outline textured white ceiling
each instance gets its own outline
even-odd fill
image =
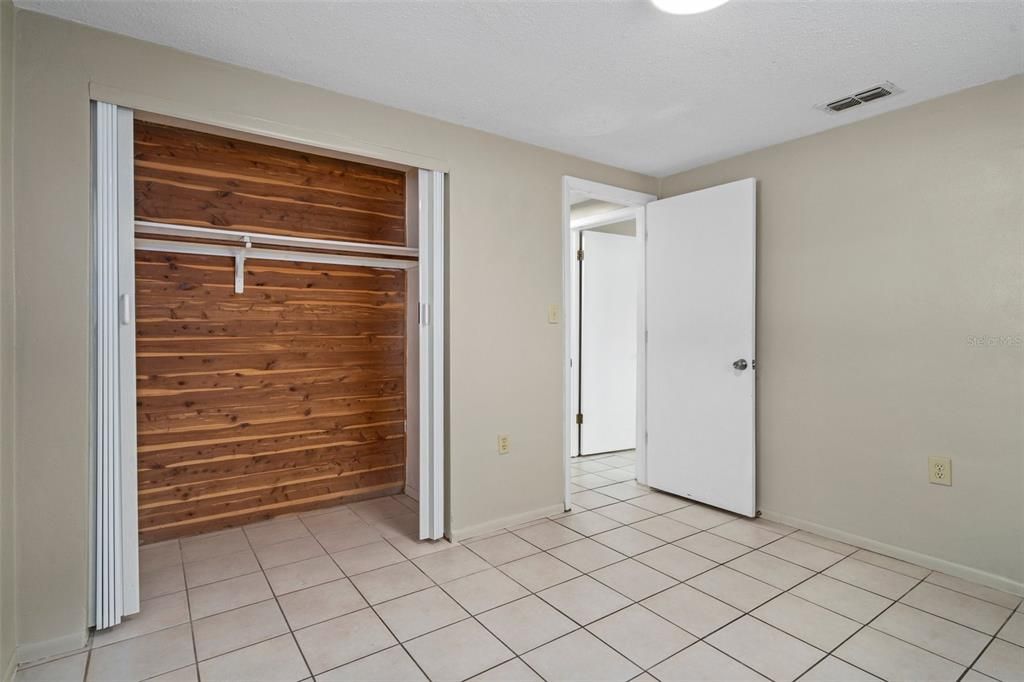
[[[49,14],[636,171],[659,176],[834,127],[940,95],[1024,71],[1024,3],[1020,0],[735,0],[709,14],[676,17],[658,12],[645,0],[601,1],[521,0],[433,0],[399,1],[255,0],[16,0],[17,6]],[[887,80],[906,90],[903,94],[837,115],[821,113],[814,106]]]

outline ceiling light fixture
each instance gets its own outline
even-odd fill
[[[664,12],[679,15],[697,14],[711,10],[725,4],[729,0],[651,0],[655,7]]]

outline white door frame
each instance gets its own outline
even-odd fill
[[[573,300],[573,275],[575,267],[577,236],[579,231],[630,219],[635,219],[637,239],[641,239],[645,232],[644,224],[646,204],[658,198],[654,195],[630,190],[570,176],[562,176],[562,308],[564,315],[563,348],[563,436],[564,484],[564,508],[568,511],[571,507],[570,478],[570,465],[573,454],[577,449],[577,435],[575,419],[578,397],[574,388],[574,374],[579,362],[578,353],[579,330],[578,323],[578,301]],[[643,435],[646,431],[645,376],[645,346],[643,342],[645,293],[644,289],[645,273],[644,252],[639,248],[638,281],[637,360],[637,447],[636,470],[638,482],[646,481],[646,453]],[[627,208],[583,221],[574,227],[571,220],[572,199],[580,196],[621,205]]]

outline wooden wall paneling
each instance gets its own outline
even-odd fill
[[[399,245],[406,245],[406,172],[144,121],[135,120],[136,219],[254,232]]]
[[[246,259],[245,292],[234,294],[232,258],[137,251],[136,256],[136,318],[138,391],[139,529],[143,543],[224,528],[289,513],[402,491],[406,456],[406,273],[402,270]],[[406,245],[406,172],[155,123],[135,121],[135,219],[261,233],[398,245]]]
[[[245,293],[233,294],[233,260],[229,257],[136,252],[139,495],[140,533],[144,543],[236,525],[274,516],[400,491],[404,485],[406,398],[405,270],[284,262],[247,259]]]

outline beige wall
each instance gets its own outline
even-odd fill
[[[563,493],[561,447],[562,327],[547,324],[547,305],[561,301],[560,247],[561,175],[568,174],[649,192],[657,188],[655,180],[397,110],[23,11],[16,14],[16,58],[15,207],[16,285],[17,433],[19,645],[28,646],[85,633],[88,494],[89,81],[130,92],[152,95],[200,111],[245,114],[262,120],[264,129],[345,136],[357,142],[445,160],[450,170],[450,525],[455,531],[560,505]],[[511,433],[512,455],[497,457],[496,434]]]
[[[14,461],[13,414],[13,338],[12,319],[14,300],[13,277],[11,172],[13,168],[11,139],[13,103],[13,25],[14,9],[10,0],[0,0],[0,679],[6,679],[12,668],[15,643],[14,516],[13,465]]]
[[[1003,587],[1024,589],[1024,224],[1024,76],[965,91],[817,135],[793,141],[663,179],[660,195],[668,196],[753,176],[759,180],[758,251],[758,491],[761,510],[905,549],[1003,578]],[[952,457],[953,487],[928,485],[926,459],[930,454]],[[976,347],[971,337],[1005,337],[1014,339]]]

